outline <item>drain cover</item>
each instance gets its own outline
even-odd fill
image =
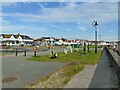
[[[15,77],[6,77],[8,78],[3,78],[2,81],[2,83],[7,83],[17,80],[17,78]]]

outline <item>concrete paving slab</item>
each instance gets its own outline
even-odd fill
[[[88,88],[94,73],[97,66],[98,65],[86,65],[84,69],[82,69],[84,70],[74,76],[71,80],[65,87],[66,88]]]

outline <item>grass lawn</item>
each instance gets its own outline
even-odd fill
[[[94,51],[90,51],[90,53],[82,54],[84,52],[80,52],[74,51],[73,53],[69,53],[66,55],[63,53],[58,53],[58,57],[54,59],[50,59],[50,56],[49,55],[41,56],[39,56],[26,59],[29,60],[39,61],[50,62],[62,62],[66,63],[66,65],[58,70],[46,76],[40,80],[37,81],[31,84],[26,86],[26,88],[61,88],[65,86],[71,79],[74,75],[83,70],[84,66],[87,64],[97,64],[99,59],[101,55],[101,52],[103,51],[98,51],[98,53],[94,53]]]
[[[1,52],[0,55],[3,56],[10,55],[6,52]]]
[[[30,58],[26,58],[29,60],[37,61],[52,62],[65,62],[63,63],[72,62],[79,62],[85,64],[93,64],[97,63],[101,54],[101,50],[98,51],[98,53],[93,53],[95,52],[91,50],[90,53],[82,54],[84,52],[79,52],[75,51],[72,53],[65,54],[63,53],[58,53],[57,56],[58,54],[57,58],[51,59],[50,56],[51,55],[39,56],[34,57]]]

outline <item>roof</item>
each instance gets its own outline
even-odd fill
[[[57,41],[62,40],[60,39],[54,39]]]
[[[20,35],[22,39],[25,39],[34,40],[28,36],[24,35]]]
[[[10,34],[0,34],[4,37],[2,38],[10,38],[12,35],[16,38],[18,38],[20,35],[22,39],[34,40],[28,36],[24,35],[16,34],[18,35]]]
[[[67,40],[67,42],[75,42],[75,40]]]
[[[4,37],[2,38],[9,38],[13,35],[11,34],[0,34]]]
[[[20,36],[18,35],[12,35],[16,38],[18,38]]]
[[[53,38],[56,39],[53,37],[42,37],[42,39],[48,39]]]

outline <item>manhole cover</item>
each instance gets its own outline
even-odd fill
[[[11,82],[17,80],[17,78],[15,77],[6,77],[8,78],[3,78],[2,81],[2,83],[6,83]]]

